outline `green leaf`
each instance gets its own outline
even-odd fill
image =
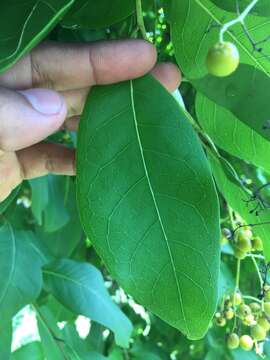
[[[63,192],[59,192],[59,188],[55,188],[54,192],[57,196],[59,203],[56,202],[56,196],[50,198],[51,204],[45,214],[50,214],[53,207],[58,214],[63,211],[60,220],[58,216],[59,222],[55,221],[57,227],[63,224],[63,220],[68,216],[69,220],[66,224],[56,231],[52,232],[47,232],[49,227],[37,227],[36,230],[38,238],[43,242],[55,257],[69,257],[82,240],[82,235],[83,233],[76,204],[76,195],[74,182],[70,179],[59,178],[59,185],[63,184],[67,181],[70,182],[65,200]],[[54,223],[53,217],[50,217],[52,220]]]
[[[85,263],[80,263],[66,259],[61,259],[52,263],[44,268],[44,279],[46,290],[50,292],[63,304],[68,308],[75,313],[84,315],[98,322],[111,329],[115,334],[117,343],[122,346],[128,346],[128,343],[132,328],[132,325],[126,317],[112,301],[104,286],[103,280],[101,274],[96,268],[89,264]]]
[[[88,99],[80,124],[77,157],[77,184],[79,208],[85,231],[112,274],[119,282],[121,286],[141,303],[170,324],[194,339],[202,337],[206,331],[216,306],[219,262],[219,215],[217,198],[209,166],[197,137],[188,121],[187,116],[174,99],[151,75],[140,79],[111,86],[95,88]]]
[[[241,121],[265,139],[270,140],[270,110],[269,106],[270,80],[266,74],[249,65],[242,64],[238,68],[232,75],[221,79],[214,76],[208,75],[201,79],[194,80],[193,85],[200,91],[210,99],[219,105],[224,107],[229,110]]]
[[[35,217],[37,221],[38,225],[42,225],[42,218],[43,212],[47,206],[49,202],[49,197],[48,180],[47,176],[43,176],[43,177],[36,178],[29,181],[30,185],[31,185],[32,195],[32,201],[31,206],[33,214]]]
[[[251,11],[252,14],[265,17],[270,15],[270,5],[268,0],[260,0]],[[232,12],[237,12],[237,9],[236,0],[210,0],[219,7],[227,11]],[[242,0],[240,1],[239,2],[239,7],[240,11],[242,11],[252,2],[249,0]]]
[[[269,160],[270,156],[270,147],[269,141],[264,138],[243,122],[242,122],[228,110],[218,105],[203,95],[198,92],[196,99],[196,113],[200,124],[206,133],[209,135],[216,145],[229,153],[255,165],[264,169],[270,174],[270,164]]]
[[[254,212],[250,214],[251,207],[247,205],[246,201],[250,199],[251,193],[246,190],[241,184],[240,181],[238,183],[237,181],[228,165],[224,160],[215,158],[212,154],[208,152],[209,161],[210,161],[214,177],[218,188],[226,200],[230,207],[236,211],[247,223],[251,224],[261,224],[261,225],[256,226],[253,228],[254,232],[262,238],[264,247],[264,254],[266,258],[266,262],[270,260],[270,224],[262,224],[262,223],[269,222],[269,216],[267,212],[260,213],[257,217]],[[254,203],[250,206],[257,206]]]
[[[68,13],[63,20],[63,25],[70,27],[79,26],[83,28],[95,29],[99,29],[104,28],[121,21],[126,18],[134,12],[135,8],[135,0],[114,0],[113,3],[109,0],[100,0],[94,3],[94,7],[92,2],[88,0],[77,0],[71,9]]]
[[[25,53],[29,51],[41,41],[57,23],[60,19],[72,5],[75,0],[30,0],[26,2],[23,2],[19,0],[10,0],[8,1],[2,1],[0,7],[0,73],[5,71],[19,60]]]
[[[33,239],[33,234],[29,232],[16,231],[7,223],[0,228],[0,314],[1,322],[4,323],[9,321],[14,314],[24,306],[33,301],[37,298],[41,290],[42,281],[41,264],[42,266],[41,259],[32,245]]]
[[[171,36],[175,51],[175,55],[178,63],[187,78],[197,79],[207,74],[207,70],[205,62],[208,51],[219,39],[220,26],[231,19],[235,19],[235,14],[230,14],[214,5],[210,0],[191,0],[193,1],[166,0],[167,6],[169,10],[169,18],[171,25]],[[269,76],[270,70],[270,64],[268,55],[270,48],[270,42],[265,42],[262,44],[263,52],[261,53],[254,51],[249,39],[240,24],[229,29],[226,33],[225,39],[234,43],[237,47],[240,53],[241,63],[249,64],[257,68]],[[266,39],[269,34],[269,22],[263,17],[259,17],[250,15],[245,20],[245,24],[251,37],[258,42]]]
[[[76,315],[69,310],[60,303],[51,295],[50,295],[47,300],[46,305],[57,321],[58,322],[69,321],[75,319]]]
[[[21,347],[14,352],[12,354],[11,360],[44,360],[44,356],[41,344],[39,341],[35,341],[35,342],[28,343],[28,344]]]
[[[0,359],[9,360],[10,358],[11,353],[12,335],[12,326],[11,322],[7,324],[3,324],[1,321],[0,336]]]
[[[221,300],[224,295],[224,294],[228,294],[233,292],[235,287],[235,281],[229,268],[226,263],[222,261],[221,264],[220,269],[219,288],[219,299]]]
[[[7,198],[2,202],[0,202],[0,215],[4,212],[13,201],[16,197],[20,189],[20,186],[18,186],[18,187],[14,189],[8,197],[9,198]]]
[[[36,313],[37,316],[38,328],[42,346],[46,359],[51,360],[49,359],[56,360],[61,360],[65,359],[65,351],[63,341],[60,337],[60,330],[58,329],[53,317],[49,310],[45,306],[40,308]]]

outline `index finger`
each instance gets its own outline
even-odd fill
[[[156,61],[156,52],[153,46],[149,43],[143,40],[115,40],[111,41],[104,41],[91,44],[67,44],[55,42],[49,42],[39,46],[13,68],[0,77],[0,83],[2,86],[26,88],[33,87],[45,87],[54,89],[60,91],[78,89],[98,84],[108,84],[122,81],[138,77],[143,75],[152,69]]]

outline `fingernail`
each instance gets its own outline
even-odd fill
[[[61,95],[54,91],[46,89],[32,89],[28,90],[20,91],[20,92],[28,101],[35,110],[43,114],[48,115],[53,115],[58,114],[61,110],[63,106],[64,102],[64,98]]]

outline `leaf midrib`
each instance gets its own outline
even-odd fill
[[[139,131],[136,112],[135,106],[134,95],[133,81],[131,79],[130,84],[130,89],[131,103],[132,111],[136,133],[142,161],[145,174],[149,187],[149,188],[154,205],[160,225],[165,240],[169,255],[170,261],[174,276],[177,287],[177,292],[182,311],[183,317],[184,322],[187,330],[187,335],[191,334],[190,333],[185,314],[181,292],[180,285],[177,276],[173,258],[170,246],[165,230],[161,216],[159,210],[149,175],[144,157],[144,153],[142,144]]]

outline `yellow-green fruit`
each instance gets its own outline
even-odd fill
[[[223,317],[219,317],[221,318],[216,318],[216,325],[220,327],[224,327],[226,324],[226,319]]]
[[[238,248],[236,248],[238,247],[234,248],[234,254],[236,258],[241,260],[245,258],[247,254]]]
[[[242,297],[240,292],[238,291],[235,292],[235,293],[231,295],[231,301],[233,305],[240,305],[242,302]]]
[[[209,73],[215,76],[222,77],[228,76],[234,72],[238,68],[240,58],[239,53],[237,47],[233,43],[229,42],[218,42],[209,50],[206,61],[206,65]]]
[[[259,325],[267,331],[270,329],[270,324],[268,320],[264,317],[263,316],[261,317],[257,320],[257,324]]]
[[[270,301],[270,290],[267,290],[264,295],[264,300],[266,301]]]
[[[254,237],[252,240],[252,246],[253,250],[258,251],[263,251],[263,245],[262,241],[260,237]]]
[[[229,308],[224,314],[226,319],[229,320],[230,320],[234,317],[234,313],[233,309]]]
[[[227,339],[227,345],[229,349],[235,349],[239,347],[239,336],[237,334],[233,333],[229,335]]]
[[[242,321],[245,325],[250,326],[255,325],[256,323],[255,319],[253,314],[250,314],[246,315],[246,316],[242,318]]]
[[[251,310],[249,306],[245,304],[241,304],[238,309],[238,312],[239,316],[243,317],[247,317],[246,316],[251,314]]]
[[[265,339],[266,337],[266,330],[261,326],[257,324],[258,325],[256,325],[252,327],[250,333],[251,331],[251,334],[252,338],[258,341],[261,341]]]
[[[240,339],[239,343],[241,348],[246,351],[251,351],[253,347],[253,342],[252,338],[248,335],[244,335],[240,337]]]
[[[264,310],[267,316],[270,316],[270,302],[265,302],[264,305]]]
[[[261,311],[261,307],[260,304],[259,304],[255,302],[251,303],[249,305],[253,314],[257,314]]]
[[[237,248],[243,252],[250,252],[252,249],[252,244],[250,238],[246,237],[238,237],[236,243],[236,248]]]
[[[253,235],[253,234],[250,228],[246,226],[241,228],[237,231],[238,232],[236,234],[237,238],[241,239],[245,238],[245,239],[247,238],[251,240],[251,239]]]

